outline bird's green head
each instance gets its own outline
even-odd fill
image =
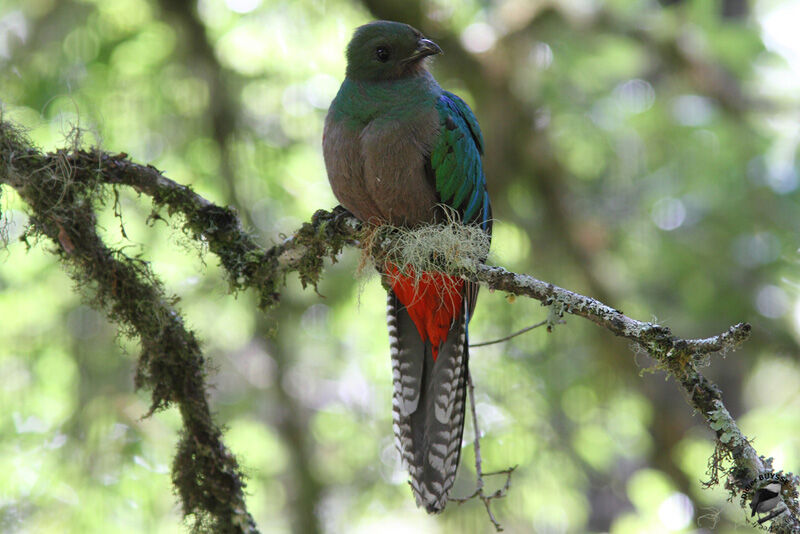
[[[438,45],[427,39],[416,29],[406,24],[388,21],[376,21],[359,27],[347,47],[347,77],[354,80],[379,81],[396,79],[418,74],[424,70],[423,59],[442,52]]]

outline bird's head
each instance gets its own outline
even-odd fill
[[[347,48],[347,77],[354,80],[379,81],[396,79],[417,74],[424,69],[423,62],[424,58],[442,52],[438,45],[427,39],[416,29],[406,24],[388,21],[376,21],[360,27],[356,30]]]

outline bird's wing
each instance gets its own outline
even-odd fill
[[[460,216],[463,223],[479,224],[487,232],[491,233],[491,213],[485,177],[482,164],[483,138],[476,118],[467,104],[459,97],[445,90],[437,101],[436,106],[440,120],[440,131],[430,155],[430,169],[434,187],[442,203],[455,210]]]
[[[492,228],[492,214],[482,162],[483,148],[483,138],[477,119],[467,104],[459,96],[444,90],[436,104],[440,120],[440,132],[431,152],[429,174],[435,190],[442,204],[454,209],[465,224],[477,224],[491,236]],[[477,300],[479,285],[468,281],[465,288],[468,315],[467,322],[471,319]]]

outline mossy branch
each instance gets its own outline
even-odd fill
[[[257,292],[261,309],[277,304],[287,273],[298,272],[303,285],[315,285],[321,277],[324,257],[335,259],[345,245],[358,244],[364,235],[361,223],[340,206],[331,211],[320,210],[292,236],[272,247],[264,250],[244,231],[234,210],[217,206],[182,185],[171,181],[155,168],[132,163],[125,154],[112,155],[101,151],[65,150],[45,154],[31,147],[11,125],[0,118],[0,182],[16,189],[31,211],[31,231],[49,237],[57,246],[55,252],[79,282],[91,281],[94,301],[125,329],[139,337],[143,348],[136,385],[153,389],[153,411],[176,401],[183,417],[185,430],[173,468],[173,477],[186,511],[220,532],[255,532],[255,527],[242,498],[243,483],[235,460],[222,443],[220,432],[211,419],[206,396],[202,355],[193,333],[187,330],[160,284],[146,264],[107,247],[96,234],[94,209],[101,201],[106,185],[125,185],[151,197],[155,205],[182,216],[184,228],[219,257],[234,291],[250,288]],[[663,325],[638,321],[596,300],[526,275],[516,273],[472,259],[446,263],[443,269],[496,290],[533,298],[561,313],[575,314],[637,344],[680,384],[693,408],[701,414],[717,438],[717,449],[710,465],[711,485],[719,482],[720,473],[725,473],[731,497],[740,496],[743,508],[763,480],[780,480],[783,486],[782,505],[787,510],[771,519],[770,532],[800,532],[800,508],[798,504],[798,476],[772,472],[771,460],[758,455],[725,407],[718,387],[701,374],[697,367],[704,355],[732,349],[749,338],[750,325],[741,323],[709,339],[681,339]],[[392,251],[393,235],[370,231],[369,252],[380,262]]]
[[[207,397],[205,361],[194,333],[186,328],[182,318],[147,263],[127,256],[120,250],[107,247],[98,234],[95,208],[104,201],[105,184],[113,182],[106,172],[108,155],[97,153],[93,162],[88,153],[59,151],[45,155],[34,149],[0,116],[0,183],[13,187],[27,204],[30,214],[30,226],[22,238],[45,236],[56,245],[50,249],[60,259],[80,289],[95,307],[104,311],[126,333],[139,339],[142,349],[137,365],[136,386],[152,390],[151,413],[171,405],[177,406],[184,423],[172,468],[173,483],[181,499],[184,512],[193,522],[195,531],[221,533],[254,534],[258,532],[245,504],[243,489],[245,485],[237,461],[224,445],[220,429],[213,421]],[[216,221],[214,206],[177,188],[165,203],[191,199],[193,208]],[[157,173],[147,167],[138,167],[138,174],[157,181]]]

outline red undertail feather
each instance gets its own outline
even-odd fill
[[[422,339],[431,343],[433,359],[436,361],[441,344],[445,342],[449,331],[461,313],[464,279],[437,272],[423,272],[419,277],[415,276],[415,272],[409,265],[402,274],[399,268],[391,263],[387,263],[386,268],[392,288],[398,299],[405,307],[414,323]]]

